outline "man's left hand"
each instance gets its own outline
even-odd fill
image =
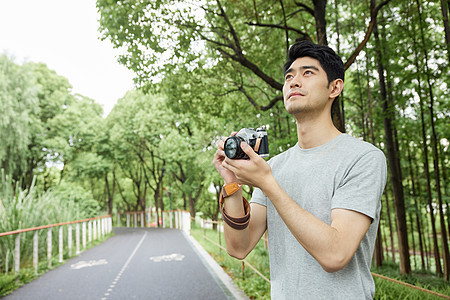
[[[238,159],[231,159],[227,157],[222,163],[223,167],[233,172],[240,183],[255,187],[261,188],[265,183],[269,181],[272,176],[271,168],[265,160],[261,157],[246,143],[242,142],[240,146],[244,152],[248,155],[249,159],[248,160]]]

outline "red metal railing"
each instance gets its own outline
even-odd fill
[[[72,256],[72,244],[73,240],[72,233],[72,225],[75,224],[75,244],[76,254],[80,254],[80,223],[81,225],[81,242],[84,250],[86,248],[87,242],[91,242],[100,238],[112,231],[112,219],[110,215],[97,217],[61,223],[40,226],[31,228],[21,229],[13,231],[0,233],[0,237],[6,236],[15,235],[14,268],[16,275],[20,270],[20,235],[23,233],[34,231],[33,242],[33,266],[37,274],[38,262],[38,240],[39,236],[38,232],[41,230],[48,229],[47,236],[47,252],[48,266],[51,267],[52,249],[52,228],[57,227],[59,228],[59,261],[63,262],[63,253],[64,249],[63,230],[64,226],[68,226],[67,233],[68,234],[67,241],[68,241],[67,245],[69,256]]]

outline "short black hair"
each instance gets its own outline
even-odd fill
[[[314,43],[310,41],[300,41],[293,44],[289,49],[287,56],[287,60],[283,67],[283,71],[285,74],[295,60],[302,57],[310,57],[318,60],[321,66],[327,75],[329,85],[332,81],[336,79],[342,79],[344,82],[344,76],[345,72],[344,65],[340,56],[336,54],[334,50],[329,47],[325,45],[319,45]]]

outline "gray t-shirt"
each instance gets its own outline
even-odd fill
[[[386,182],[386,160],[383,152],[372,145],[345,134],[341,134],[328,143],[312,149],[301,149],[298,144],[269,160],[273,175],[281,187],[296,203],[327,224],[331,223],[330,218],[332,209],[339,208],[360,212],[373,219],[368,231],[348,265],[338,272],[330,273],[324,271],[320,265],[302,246],[291,233],[268,198],[259,189],[255,189],[251,201],[267,207],[267,217],[272,299],[373,299],[375,287],[370,268],[379,221],[381,206],[381,198]]]

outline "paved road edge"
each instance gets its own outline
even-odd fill
[[[236,299],[243,300],[247,300],[249,299],[245,293],[239,288],[222,268],[209,254],[195,239],[195,238],[188,234],[184,232],[183,233],[186,238],[194,247],[197,252],[204,263],[216,277],[215,279],[220,281],[223,285],[232,295]]]

